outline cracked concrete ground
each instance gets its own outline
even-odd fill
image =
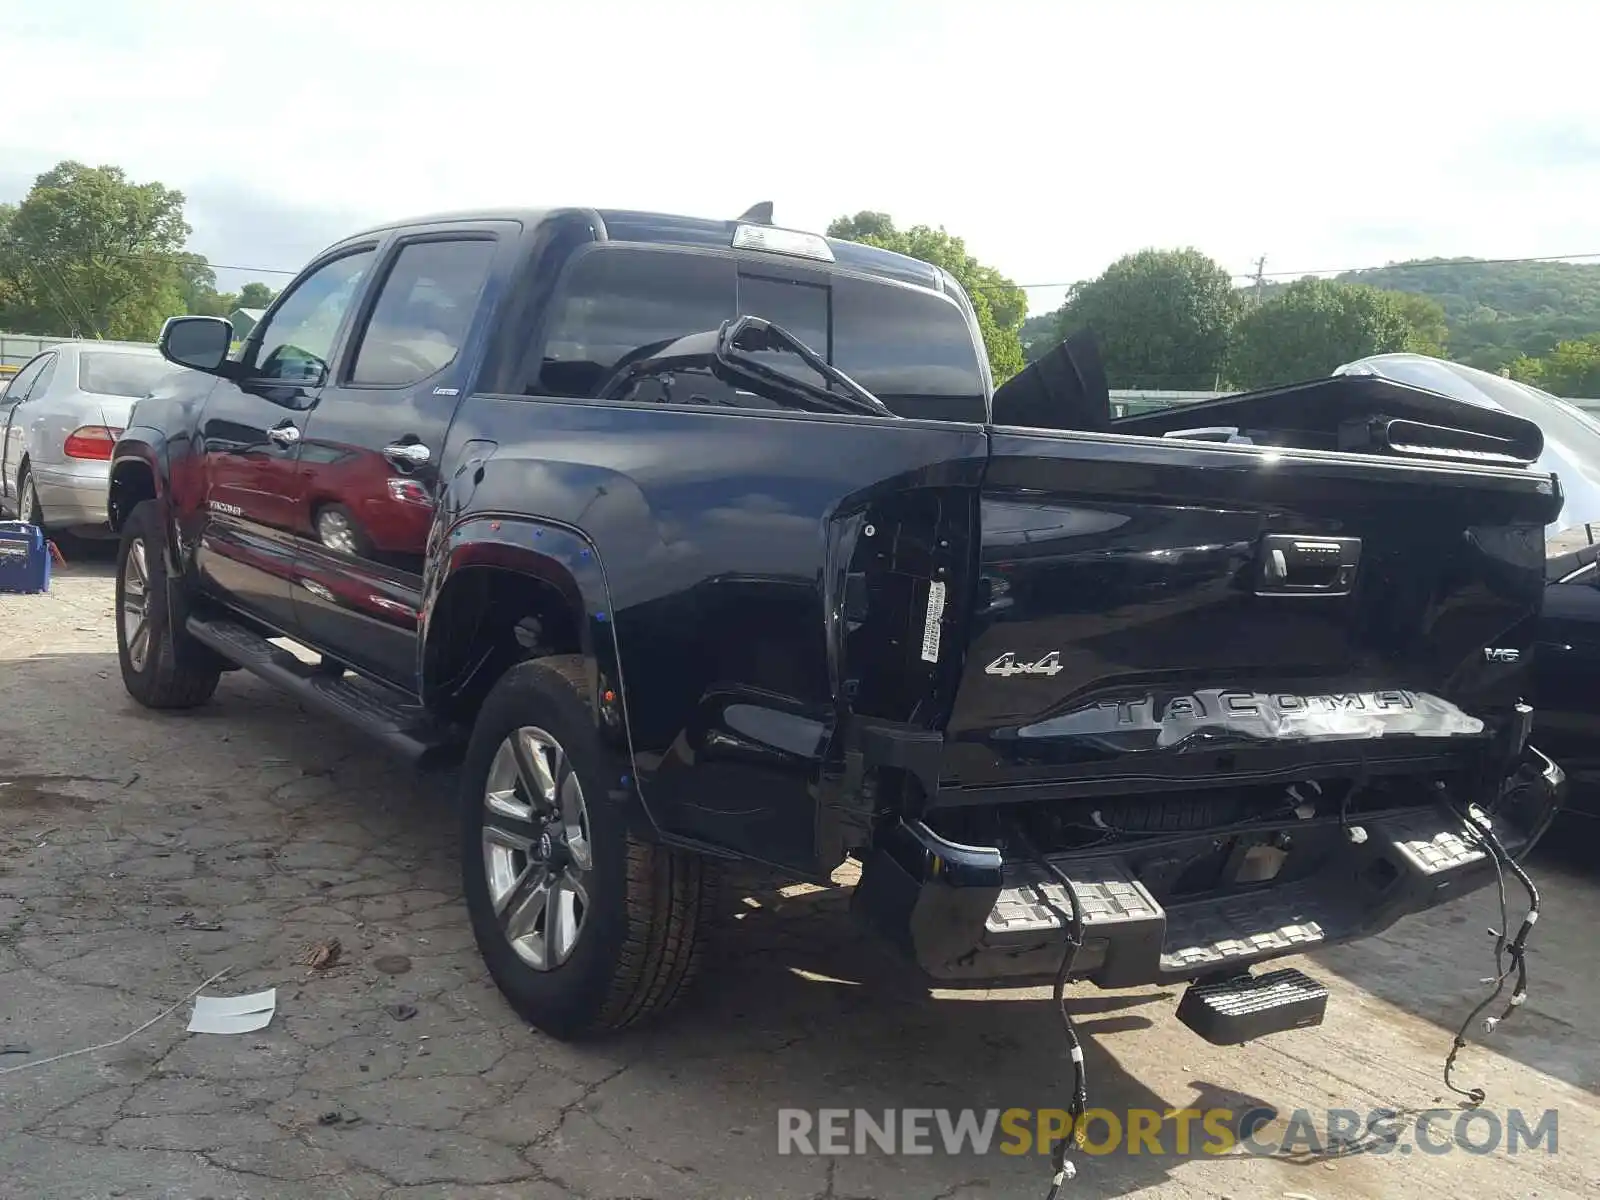
[[[123,1036],[226,967],[218,993],[277,987],[278,1013],[266,1031],[229,1038],[185,1033],[187,1006],[114,1048],[0,1076],[0,1195],[9,1198],[520,1198],[1034,1197],[1044,1194],[1048,1166],[1039,1156],[779,1156],[778,1108],[1061,1106],[1068,1085],[1059,1027],[1044,991],[928,992],[846,917],[843,889],[732,902],[722,953],[687,1004],[663,1024],[598,1045],[565,1046],[525,1028],[498,998],[474,951],[459,896],[451,803],[439,784],[397,769],[357,735],[329,725],[242,672],[226,676],[213,704],[188,715],[146,713],[124,696],[115,661],[109,572],[103,557],[61,572],[49,596],[0,598],[0,1047],[0,1070]],[[1452,1028],[1480,993],[1493,900],[1480,893],[1303,965],[1334,989],[1327,1024],[1238,1049],[1210,1048],[1172,1020],[1177,991],[1076,992],[1094,1105],[1112,1109],[1214,1106],[1417,1111],[1446,1103],[1439,1070]],[[1461,1078],[1487,1087],[1491,1109],[1559,1110],[1559,1152],[1414,1154],[1154,1155],[1083,1156],[1069,1196],[1274,1197],[1594,1196],[1600,1188],[1600,1051],[1590,1031],[1600,946],[1593,934],[1596,877],[1572,857],[1539,864],[1548,901],[1537,935],[1532,1001],[1492,1039],[1463,1055]],[[342,944],[338,964],[320,972],[298,961],[309,946],[332,937]]]

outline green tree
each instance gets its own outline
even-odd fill
[[[182,253],[190,228],[183,218],[184,195],[157,182],[132,183],[121,168],[65,161],[39,176],[25,199],[0,220],[0,271],[11,297],[10,323],[21,322],[16,331],[146,340],[153,339],[167,315],[184,311]]]
[[[1026,314],[1026,295],[1009,278],[968,254],[963,240],[939,229],[919,225],[901,232],[886,213],[864,211],[837,219],[828,226],[827,236],[873,245],[907,255],[943,268],[960,283],[972,302],[995,382],[1001,383],[1023,369],[1024,359],[1019,333]]]
[[[1592,335],[1584,339],[1564,341],[1557,345],[1547,361],[1544,373],[1544,387],[1558,395],[1570,397],[1600,397],[1600,335]]]
[[[236,298],[235,308],[264,309],[268,307],[276,296],[276,292],[267,285],[260,282],[249,282],[242,287]]]
[[[1344,283],[1308,277],[1289,285],[1272,299],[1246,313],[1239,323],[1229,371],[1234,382],[1248,388],[1266,387],[1324,376],[1343,363],[1372,354],[1408,349],[1415,332],[1392,294],[1366,285]]]
[[[1020,327],[1019,335],[1026,362],[1034,361],[1053,348],[1059,341],[1060,316],[1056,310],[1026,318]]]
[[[1227,271],[1193,247],[1174,250],[1148,249],[1122,257],[1096,279],[1075,284],[1058,314],[1056,338],[1086,326],[1098,339],[1111,387],[1210,391],[1224,368],[1232,331],[1242,303]]]
[[[1511,378],[1537,386],[1556,395],[1572,398],[1600,397],[1600,334],[1593,334],[1585,338],[1560,342],[1547,357],[1518,356],[1510,365]]]
[[[1509,363],[1506,369],[1510,378],[1537,387],[1544,388],[1544,371],[1545,363],[1543,359],[1518,353]]]
[[[194,315],[226,316],[238,306],[238,296],[232,293],[219,293],[216,289],[215,272],[204,257],[197,254],[185,253],[178,256],[179,287],[184,312]]]
[[[1420,294],[1401,292],[1388,292],[1389,297],[1411,329],[1405,349],[1413,352],[1438,357],[1445,357],[1449,338],[1449,329],[1446,313],[1438,301]]]
[[[864,210],[852,216],[842,216],[834,220],[826,229],[827,236],[844,240],[874,244],[874,239],[891,240],[898,236],[891,217],[886,213]]]

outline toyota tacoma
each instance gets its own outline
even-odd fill
[[[719,869],[740,860],[815,881],[856,859],[855,911],[944,986],[1071,977],[1109,986],[1195,981],[1184,1019],[1218,1042],[1320,1020],[1325,994],[1299,972],[1251,973],[1261,963],[1366,934],[1485,882],[1538,838],[1559,802],[1561,771],[1529,744],[1523,661],[1542,600],[1544,527],[1562,506],[1533,424],[1386,379],[1349,376],[1116,421],[1091,335],[1075,335],[997,390],[970,299],[945,270],[876,248],[779,228],[761,206],[735,221],[580,208],[472,213],[393,222],[330,246],[286,288],[235,354],[226,321],[173,317],[159,343],[176,371],[138,404],[114,449],[108,509],[121,538],[116,581],[120,674],[141,705],[176,710],[207,702],[225,670],[245,669],[370,734],[410,762],[459,771],[462,872],[470,920],[493,979],[526,1019],[562,1037],[623,1026],[673,1000],[695,970],[715,913]]]

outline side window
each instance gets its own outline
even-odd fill
[[[495,253],[496,242],[486,239],[414,242],[403,246],[385,280],[362,337],[349,381],[357,385],[397,386],[414,384],[439,372],[452,363],[464,342]]]
[[[6,392],[7,398],[19,402],[26,398],[35,381],[55,357],[53,352],[37,356],[27,364],[12,379]]]
[[[626,360],[642,357],[680,337],[717,328],[734,315],[735,283],[733,262],[725,258],[664,250],[623,248],[590,251],[575,262],[565,283],[545,344],[539,375],[523,389],[529,394],[586,398],[598,395]],[[728,389],[708,377],[706,384],[722,392]]]
[[[317,383],[326,377],[328,362],[338,330],[373,262],[374,250],[367,249],[334,259],[299,281],[255,332],[252,377],[294,383]]]

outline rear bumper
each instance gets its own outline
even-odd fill
[[[39,464],[34,467],[34,484],[46,526],[50,528],[104,526],[107,522],[107,500],[110,471],[110,462],[86,461],[63,464]]]
[[[1405,915],[1429,908],[1494,880],[1493,862],[1443,807],[1410,809],[1359,820],[1366,837],[1358,840],[1336,818],[1220,834],[1198,833],[1122,850],[1050,858],[1072,881],[1084,912],[1085,934],[1072,974],[1110,988],[1170,983],[1226,971],[1377,933]],[[865,865],[852,903],[860,915],[907,951],[937,981],[974,983],[1050,978],[1064,954],[1069,903],[1064,891],[1036,861],[1010,859],[997,848],[952,845],[919,822],[903,822],[879,839]],[[1287,847],[1276,879],[1233,886],[1229,891],[1157,902],[1145,880],[1158,881],[1165,863],[1175,872],[1198,855],[1219,851],[1242,863],[1255,847]],[[1560,767],[1531,749],[1537,793],[1519,802],[1514,826],[1506,814],[1496,818],[1495,831],[1510,853],[1520,856],[1541,836],[1559,805],[1566,784]]]

